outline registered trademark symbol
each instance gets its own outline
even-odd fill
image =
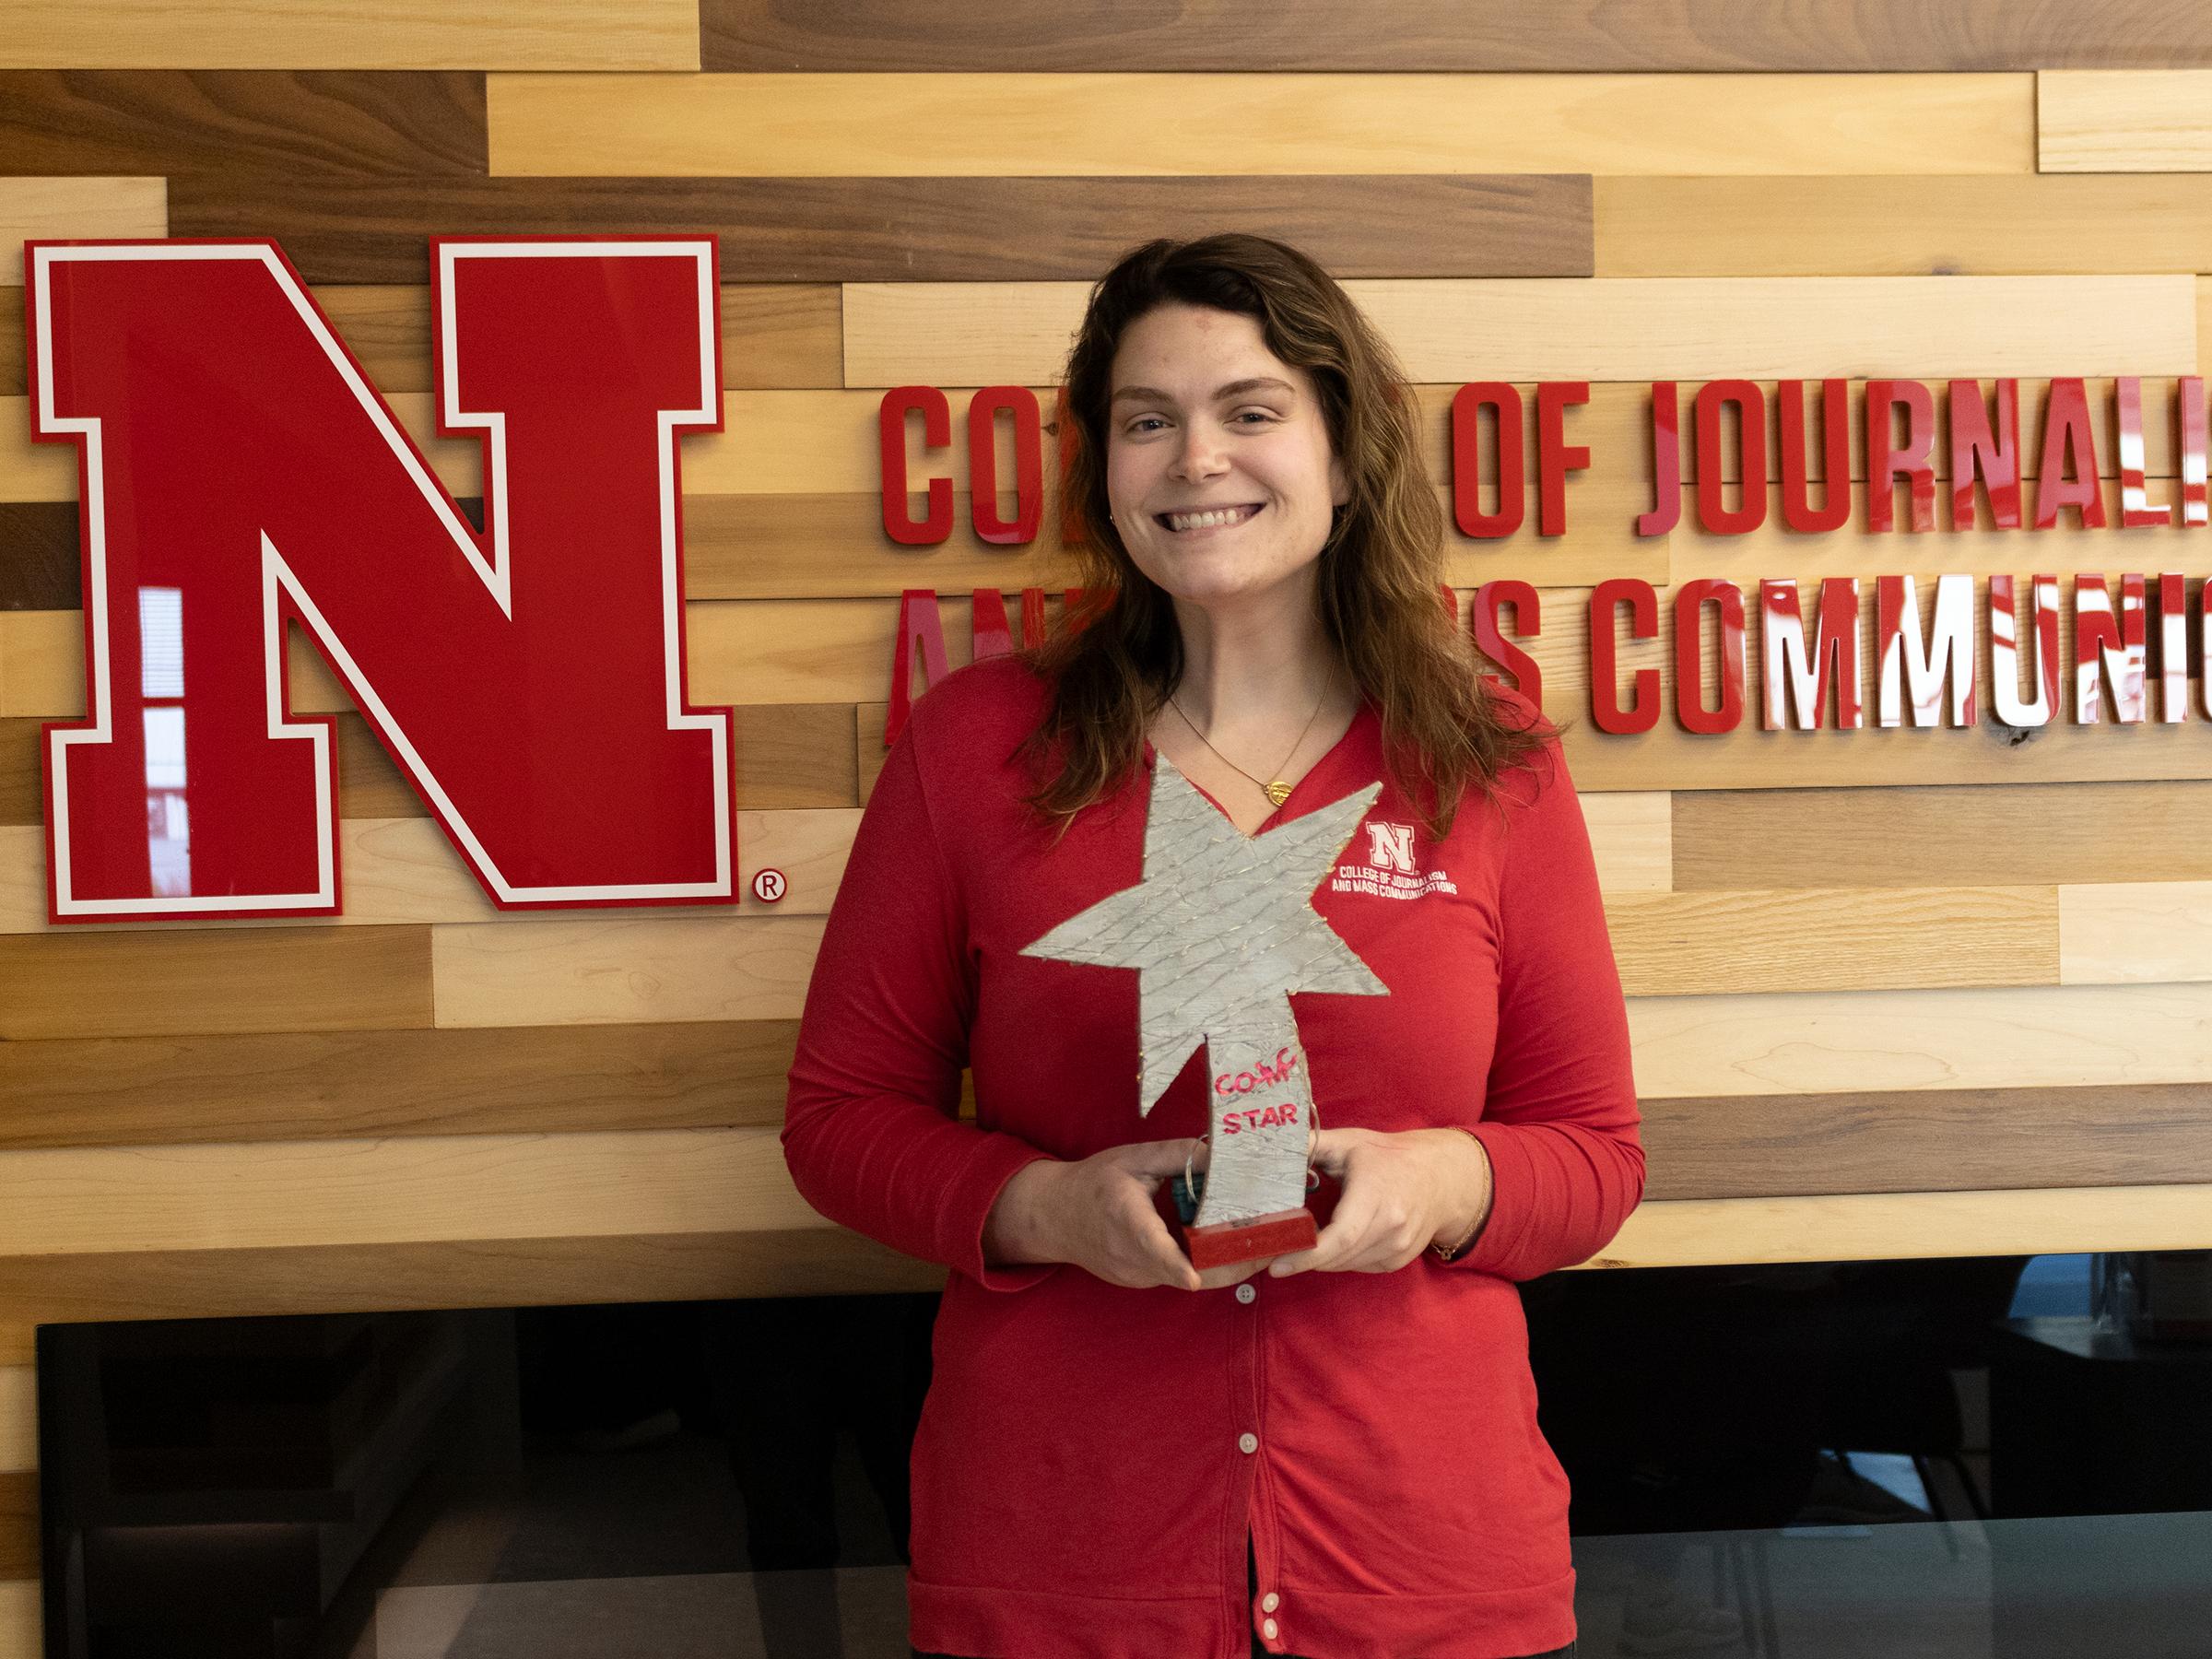
[[[785,895],[787,884],[783,872],[771,867],[764,867],[756,873],[751,885],[753,895],[762,902],[774,903],[780,901]]]

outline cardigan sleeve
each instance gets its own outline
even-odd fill
[[[1449,1264],[1521,1282],[1588,1259],[1611,1241],[1641,1197],[1645,1171],[1624,1000],[1607,932],[1587,829],[1556,737],[1526,776],[1535,791],[1528,806],[1508,808],[1498,896],[1500,937],[1497,1035],[1482,1120],[1470,1127],[1488,1155],[1494,1182],[1491,1210],[1472,1247]]]
[[[924,790],[913,722],[890,752],[861,819],[813,969],[790,1073],[782,1143],[793,1181],[807,1202],[830,1219],[909,1254],[944,1265],[999,1291],[1026,1289],[1058,1272],[1059,1263],[986,1267],[982,1252],[983,1225],[1000,1191],[1021,1167],[1052,1155],[1014,1135],[984,1129],[957,1115],[977,989],[959,894],[940,848]]]

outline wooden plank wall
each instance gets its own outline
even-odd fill
[[[792,1193],[775,1141],[782,1077],[822,914],[877,766],[898,590],[1058,582],[1061,548],[892,551],[875,526],[873,405],[887,383],[1050,383],[1084,284],[1134,241],[1238,227],[1289,237],[1350,281],[1420,381],[1440,485],[1449,392],[1465,378],[1593,380],[1577,433],[1612,464],[1574,485],[1571,535],[1453,547],[1455,584],[1517,575],[1545,590],[1542,662],[1555,712],[1584,712],[1581,606],[1598,579],[2201,567],[2203,532],[1944,535],[1634,539],[1641,382],[1653,377],[2197,373],[2212,235],[2212,12],[2151,0],[2053,6],[1831,0],[1770,13],[1724,3],[1441,9],[1417,0],[1106,9],[979,0],[950,12],[861,0],[511,0],[437,16],[377,0],[72,6],[29,0],[0,48],[0,1659],[37,1641],[32,1328],[88,1318],[925,1287],[933,1273],[821,1224]],[[773,912],[497,916],[350,715],[343,723],[348,913],[343,924],[49,930],[43,921],[37,723],[83,707],[74,457],[27,441],[17,243],[23,236],[276,236],[418,436],[429,425],[426,237],[431,233],[711,229],[722,237],[728,432],[687,448],[693,695],[739,704],[742,865],[789,871],[793,896]],[[2212,1244],[2212,752],[2202,728],[1789,736],[1603,738],[1583,717],[1571,740],[1630,1001],[1652,1170],[1648,1199],[1605,1262],[1649,1265]],[[345,707],[305,654],[293,672],[301,707]],[[477,494],[472,451],[429,444],[451,488]],[[965,607],[947,604],[954,660],[966,655]]]

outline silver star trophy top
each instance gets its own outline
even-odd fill
[[[1140,1042],[1139,1113],[1147,1113],[1201,1043],[1209,1049],[1210,1159],[1195,1228],[1218,1227],[1303,1208],[1310,1132],[1315,1122],[1305,1059],[1288,997],[1293,991],[1384,995],[1390,991],[1310,902],[1382,789],[1378,782],[1255,836],[1245,835],[1161,754],[1156,756],[1146,830],[1143,878],[1048,931],[1022,953],[1039,958],[1139,971]]]

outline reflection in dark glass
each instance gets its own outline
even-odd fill
[[[50,1652],[77,1659],[260,1655],[331,1659],[594,1659],[611,1654],[905,1659],[906,1458],[927,1383],[934,1296],[883,1296],[48,1328],[40,1351]],[[2212,1610],[2212,1340],[2172,1334],[2203,1281],[2206,1252],[2134,1263],[2134,1300],[2090,1305],[2114,1265],[2075,1256],[1559,1274],[1523,1288],[1544,1429],[1572,1480],[1582,1659],[1665,1653],[2036,1659],[2203,1655]]]

